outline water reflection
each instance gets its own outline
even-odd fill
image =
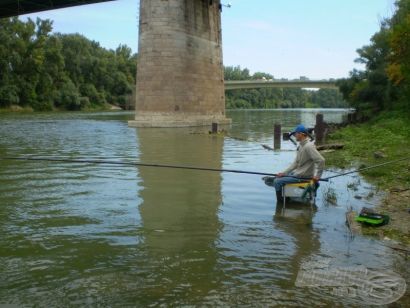
[[[289,263],[288,265],[292,274],[291,279],[288,279],[285,283],[286,288],[293,288],[302,263],[306,261],[310,257],[314,255],[320,251],[320,247],[319,232],[313,228],[313,222],[314,216],[317,210],[317,206],[299,202],[290,201],[286,203],[285,209],[281,203],[277,203],[273,220],[275,228],[282,230],[292,237],[291,241],[294,246],[294,253],[289,259]]]
[[[304,112],[300,112],[301,119],[301,122],[309,127],[313,127],[315,124],[316,120],[316,116],[319,112],[320,113],[324,114],[324,121],[328,123],[342,123],[342,122],[347,120],[347,115],[349,111],[345,109],[325,109],[327,110],[319,109],[310,109],[308,110],[304,110]]]
[[[275,123],[282,124],[282,131],[288,131],[296,125],[301,123],[308,127],[314,127],[316,119],[316,115],[319,113],[324,113],[324,121],[328,123],[342,123],[350,110],[344,109],[274,109],[270,110],[230,110],[227,112],[227,116],[233,119],[232,125],[230,132],[233,136],[253,140],[260,139],[263,141],[268,138],[273,138],[273,127]]]
[[[217,270],[217,255],[214,244],[218,236],[222,226],[218,218],[218,210],[221,203],[221,174],[214,172],[203,172],[175,169],[154,169],[141,167],[138,174],[142,180],[140,196],[143,201],[139,207],[144,233],[144,248],[147,252],[152,268],[152,274],[150,288],[145,291],[159,299],[168,297],[177,298],[182,302],[189,296],[191,301],[195,297],[201,297],[217,287],[223,277]],[[147,130],[141,129],[137,131],[139,143],[140,159],[145,162],[159,162],[167,164],[199,166],[204,166],[214,168],[221,168],[221,161],[223,145],[223,138],[206,134],[198,134],[188,133],[184,130]]]

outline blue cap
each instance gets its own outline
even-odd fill
[[[302,133],[307,134],[308,132],[304,125],[301,124],[297,126],[294,131],[293,130],[291,134],[300,133]]]

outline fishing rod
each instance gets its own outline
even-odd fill
[[[205,171],[234,173],[247,174],[257,175],[272,176],[276,178],[277,174],[260,172],[239,170],[231,169],[222,169],[201,167],[187,166],[176,165],[160,164],[147,163],[135,162],[125,162],[102,160],[78,159],[50,158],[34,157],[0,157],[0,160],[8,160],[31,161],[40,161],[55,162],[76,163],[80,163],[101,164],[110,165],[133,166],[149,167],[178,169],[195,170]],[[311,178],[304,178],[293,176],[286,176],[302,180],[311,180]],[[324,179],[320,179],[320,181],[329,181]]]
[[[8,160],[31,161],[65,162],[66,163],[84,163],[97,164],[131,166],[153,167],[160,168],[182,169],[189,170],[198,170],[203,171],[222,172],[235,173],[257,175],[271,176],[275,177],[279,174],[261,172],[240,170],[232,169],[224,169],[212,168],[176,165],[160,164],[147,163],[135,162],[124,162],[104,160],[86,159],[73,159],[55,158],[33,157],[0,157],[0,160]],[[352,171],[342,173],[324,178],[319,179],[319,181],[327,182],[331,179],[346,175],[363,171],[386,165],[410,159],[409,157],[403,158],[378,164],[362,168],[357,169]],[[302,180],[311,180],[311,178],[303,178],[295,176],[290,175],[286,175],[286,177],[290,177]]]
[[[328,177],[324,178],[327,180],[328,180],[342,176],[367,170],[382,166],[410,159],[410,157],[406,157],[404,158],[403,158],[395,160],[382,163],[358,169],[351,171]]]

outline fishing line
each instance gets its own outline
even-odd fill
[[[395,160],[382,163],[358,169],[351,171],[328,177],[325,178],[325,180],[328,180],[342,176],[367,170],[382,166],[398,162],[410,159],[410,157],[407,157],[403,158]]]
[[[131,162],[125,162],[102,160],[78,159],[50,158],[36,157],[0,157],[1,160],[35,161],[59,162],[70,163],[82,163],[99,164],[108,165],[131,166],[151,167],[160,168],[182,169],[191,170],[209,171],[216,172],[223,172],[234,173],[247,174],[258,175],[271,176],[275,177],[278,174],[261,172],[230,169],[222,169],[201,167],[187,166],[178,165],[156,164],[151,163]],[[311,180],[311,178],[302,178],[294,176],[286,176],[302,180]],[[325,179],[321,179],[321,181],[328,181]]]

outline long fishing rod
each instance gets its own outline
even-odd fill
[[[404,158],[403,158],[395,160],[382,163],[358,169],[351,171],[328,177],[324,178],[327,180],[331,180],[329,179],[336,178],[342,176],[367,170],[382,166],[390,164],[395,163],[406,160],[409,160],[410,158],[410,157],[406,157]]]
[[[236,173],[257,175],[272,176],[277,176],[277,174],[260,172],[239,170],[229,169],[223,169],[211,168],[188,166],[175,165],[159,164],[146,163],[134,162],[123,162],[103,160],[76,159],[53,158],[31,157],[0,157],[0,160],[8,160],[31,161],[43,161],[54,162],[77,163],[82,163],[101,164],[112,165],[135,166],[149,167],[178,169],[197,170],[204,171],[223,172]],[[289,177],[296,178],[302,180],[311,180],[311,178],[302,178],[294,176],[287,176]],[[321,181],[328,181],[325,179],[321,179]]]
[[[276,177],[278,175],[274,173],[257,172],[255,171],[249,171],[230,169],[222,169],[201,167],[187,166],[176,165],[158,164],[147,163],[133,162],[123,162],[103,160],[77,159],[49,158],[35,157],[0,157],[0,160],[9,160],[32,161],[66,162],[67,163],[82,163],[101,164],[112,165],[135,166],[149,167],[178,169],[195,170],[205,171],[234,173],[247,174],[257,175],[272,176]],[[403,158],[378,164],[362,168],[328,177],[320,179],[318,180],[327,182],[331,179],[346,175],[363,171],[386,165],[410,159],[409,157]],[[288,175],[285,177],[290,177],[302,180],[311,180],[311,178],[304,178]]]

